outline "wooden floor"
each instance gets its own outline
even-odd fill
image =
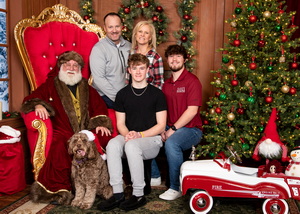
[[[16,193],[12,195],[2,196],[0,196],[0,210],[21,198],[28,194],[29,194],[30,189],[30,185],[28,185],[23,191]]]

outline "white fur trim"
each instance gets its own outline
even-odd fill
[[[9,126],[3,125],[2,127],[1,125],[0,132],[1,132],[8,136],[13,137],[9,139],[0,139],[0,144],[11,143],[15,143],[20,141],[21,139],[21,132]]]
[[[12,128],[12,127],[4,125],[2,127],[1,125],[0,132],[1,132],[7,135],[12,137],[16,137],[16,138],[20,136],[21,134],[21,132],[17,130]]]
[[[106,154],[104,154],[100,156],[103,158],[101,159],[106,160],[107,158]]]
[[[94,141],[95,139],[95,135],[93,134],[94,133],[88,130],[83,130],[78,133],[83,133],[87,135],[89,140],[90,141]]]
[[[20,137],[18,138],[13,138],[5,140],[0,140],[0,144],[8,144],[9,143],[10,144],[19,142],[21,138]]]

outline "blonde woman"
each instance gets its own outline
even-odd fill
[[[132,47],[131,54],[138,53],[145,55],[148,58],[150,62],[149,71],[147,75],[147,82],[155,86],[160,89],[161,89],[162,86],[164,81],[163,80],[163,73],[164,73],[162,57],[156,52],[156,33],[155,28],[152,22],[153,21],[141,21],[136,24],[136,25],[133,30],[132,39]]]

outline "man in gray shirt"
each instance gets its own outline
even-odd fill
[[[121,36],[122,32],[122,21],[120,17],[117,13],[108,13],[104,18],[104,29],[106,33],[106,37],[102,39],[93,47],[90,57],[90,65],[91,71],[93,78],[93,86],[98,92],[102,97],[109,108],[113,108],[114,103],[117,92],[125,86],[125,78],[127,66],[127,62],[131,47],[131,43],[127,41]]]

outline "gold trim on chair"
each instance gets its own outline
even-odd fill
[[[32,122],[32,127],[38,130],[38,137],[34,151],[33,158],[33,167],[34,179],[37,180],[40,170],[43,166],[46,160],[45,153],[46,147],[47,129],[45,123],[41,120],[37,120],[37,119]]]
[[[52,7],[45,8],[36,18],[34,17],[21,20],[15,27],[14,31],[14,35],[18,50],[30,85],[31,91],[33,91],[37,88],[37,84],[35,78],[32,66],[27,52],[25,48],[24,39],[24,32],[27,27],[33,27],[37,28],[49,22],[57,21],[60,22],[65,22],[72,23],[76,25],[80,28],[88,32],[93,32],[98,35],[99,39],[105,37],[105,34],[102,28],[95,24],[88,23],[84,21],[80,15],[76,12],[72,10],[68,9],[68,8],[61,4],[57,4]]]

